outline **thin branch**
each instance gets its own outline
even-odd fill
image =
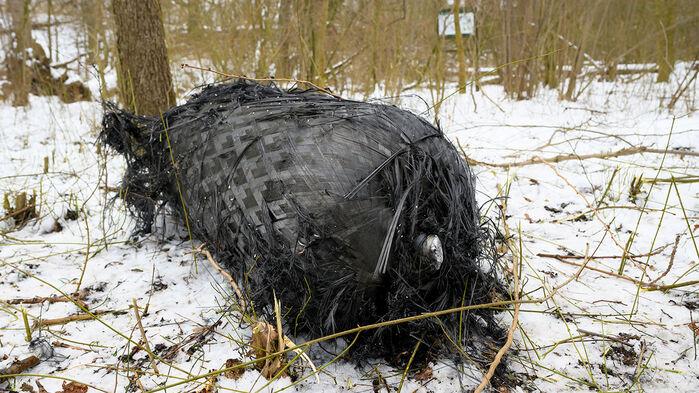
[[[513,272],[514,288],[514,302],[515,300],[513,319],[512,323],[508,331],[506,342],[497,353],[487,372],[478,387],[476,388],[474,393],[480,393],[490,384],[490,380],[494,374],[497,367],[506,353],[508,352],[513,342],[513,337],[518,325],[518,320],[520,307],[519,298],[519,265],[521,262],[521,232],[520,234],[519,257],[515,256],[513,259],[513,264],[512,268]]]
[[[206,249],[203,244],[196,249],[195,248],[195,252],[199,253],[205,256],[210,263],[220,274],[224,276],[234,290],[240,307],[241,313],[247,309],[247,304],[242,292],[235,279],[224,269],[220,265],[213,257],[210,252]]]
[[[593,336],[603,338],[609,340],[614,341],[623,345],[633,347],[633,344],[630,343],[617,336],[615,336],[607,335],[590,331],[578,328],[578,332],[585,335],[589,336]]]
[[[678,246],[681,236],[682,235],[678,234],[675,239],[675,241],[669,260],[668,266],[666,270],[654,280],[650,282],[649,286],[650,285],[655,285],[658,281],[664,277],[669,273],[673,266],[674,261]]]
[[[39,364],[41,361],[38,357],[34,355],[30,355],[29,357],[19,360],[15,360],[8,368],[0,369],[0,381],[2,381],[5,377],[9,378],[11,375],[20,374],[29,369]]]
[[[589,154],[580,155],[574,154],[563,154],[544,159],[537,156],[526,160],[503,163],[492,163],[475,160],[467,157],[462,148],[462,154],[468,163],[472,165],[478,165],[503,168],[518,167],[549,163],[557,163],[567,161],[593,159],[602,159],[647,153],[652,154],[661,154],[676,155],[682,157],[686,156],[699,157],[699,152],[680,150],[669,150],[653,148],[642,146],[625,148],[614,151]]]
[[[152,368],[156,375],[160,375],[159,371],[156,364],[156,358],[153,353],[150,347],[145,331],[143,327],[141,318],[136,298],[133,298],[132,301],[133,309],[137,324],[142,337],[143,338],[144,348],[149,356]]]
[[[87,321],[95,319],[100,315],[115,312],[111,310],[99,310],[81,314],[76,314],[58,318],[48,319],[42,319],[36,322],[34,328],[35,329],[48,326],[68,324],[69,322],[82,321]]]
[[[78,292],[73,293],[69,296],[57,296],[55,295],[43,297],[41,296],[37,296],[30,298],[17,298],[4,300],[0,300],[0,303],[13,304],[40,304],[46,302],[50,304],[64,302],[77,302],[86,309],[87,305],[83,301],[86,297],[89,291],[87,289],[83,289]]]

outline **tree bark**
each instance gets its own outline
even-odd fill
[[[278,39],[279,45],[275,62],[275,72],[277,77],[286,78],[292,78],[293,76],[291,54],[290,46],[293,29],[292,6],[295,5],[293,1],[288,0],[281,2],[278,14],[279,23],[280,27],[278,31]]]
[[[255,22],[257,32],[257,54],[255,75],[259,78],[264,78],[269,76],[269,40],[272,30],[272,24],[270,16],[273,4],[267,3],[263,0],[259,0],[253,3],[254,10],[253,11],[255,15],[252,18]]]
[[[322,87],[326,82],[325,78],[326,60],[325,46],[326,36],[326,27],[328,20],[329,0],[321,0],[312,4],[311,12],[312,18],[310,22],[312,23],[311,40],[312,61],[311,66],[311,76],[310,80]]]
[[[458,67],[458,85],[459,93],[465,93],[466,89],[466,72],[464,50],[463,40],[461,31],[460,20],[460,0],[453,0],[453,12],[455,36],[455,42]]]
[[[379,83],[380,54],[380,37],[382,29],[386,26],[381,26],[381,14],[382,10],[380,1],[374,1],[372,5],[372,12],[371,37],[370,43],[371,57],[371,64],[370,68],[371,72],[371,84],[366,87],[365,94],[367,97],[372,94]]]
[[[88,57],[88,62],[91,64],[97,64],[99,55],[99,42],[100,32],[102,28],[101,24],[102,16],[101,1],[89,0],[81,0],[80,5],[81,17],[85,28],[86,40],[86,46]]]
[[[199,40],[202,36],[203,31],[201,27],[202,23],[202,15],[203,13],[201,0],[190,0],[185,4],[186,10],[186,22],[187,32],[190,37],[194,40]]]
[[[657,82],[668,82],[671,74],[674,68],[675,58],[674,29],[667,29],[674,24],[675,18],[675,0],[656,0],[653,5],[661,34],[657,40],[657,59],[658,69]]]
[[[32,39],[31,35],[30,4],[30,0],[9,0],[7,4],[7,9],[11,22],[11,27],[14,38],[12,42],[12,48],[7,54],[6,59],[7,75],[9,80],[13,106],[24,106],[28,104],[28,97],[31,81],[31,77],[29,68],[26,64],[27,60],[27,54],[26,49],[30,46]]]
[[[158,0],[112,0],[112,5],[116,28],[118,61],[118,76],[120,97],[126,107],[138,114],[155,116],[159,115],[175,103],[175,97],[169,65],[165,41],[160,4]]]

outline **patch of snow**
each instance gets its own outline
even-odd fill
[[[94,144],[102,116],[98,102],[63,104],[55,97],[31,97],[28,108],[0,105],[0,189],[4,193],[36,190],[39,218],[12,232],[8,219],[0,223],[0,300],[49,296],[90,288],[86,303],[93,312],[103,311],[98,320],[78,321],[33,330],[34,342],[51,344],[54,354],[30,371],[35,374],[68,377],[107,391],[123,390],[132,383],[127,367],[138,366],[147,372],[137,380],[146,389],[154,389],[221,368],[227,359],[250,360],[244,345],[252,331],[232,308],[232,288],[203,258],[193,255],[193,244],[179,225],[164,219],[165,231],[135,241],[129,238],[135,224],[110,188],[116,186],[125,166],[122,159],[98,153]],[[531,376],[531,387],[544,391],[578,391],[592,385],[597,390],[699,391],[696,338],[689,324],[698,319],[692,312],[699,304],[696,284],[664,292],[640,289],[632,280],[652,281],[660,276],[659,284],[699,280],[699,259],[693,243],[699,229],[699,182],[678,182],[676,191],[668,182],[644,183],[635,199],[630,193],[633,178],[696,178],[699,158],[691,155],[641,154],[502,168],[480,164],[471,166],[478,178],[479,200],[487,207],[503,188],[507,190],[507,223],[513,232],[522,231],[522,293],[525,300],[541,299],[577,273],[579,267],[561,262],[583,263],[585,255],[594,256],[580,275],[545,302],[523,304],[509,364],[518,372]],[[483,91],[451,96],[440,105],[439,120],[444,131],[474,161],[497,164],[570,154],[592,154],[642,146],[699,152],[699,120],[692,103],[681,102],[673,114],[660,107],[659,97],[670,95],[674,84],[650,84],[642,80],[632,83],[594,82],[576,102],[560,102],[555,91],[543,90],[531,101],[508,101],[500,86],[483,86]],[[297,384],[286,377],[269,383],[255,371],[247,370],[238,381],[220,376],[217,386],[242,391],[276,391],[292,386],[295,391],[369,391],[379,372],[396,389],[403,372],[378,361],[363,368],[341,361],[329,364],[316,384],[311,377]],[[172,358],[171,368],[160,362],[159,369],[170,377],[151,375],[148,356],[140,350],[129,363],[123,360],[141,338],[131,306],[132,298],[149,312],[141,316],[150,346],[160,353],[220,320],[211,335],[200,345],[188,344]],[[20,305],[0,303],[0,368],[37,350],[25,342]],[[480,376],[466,377],[449,362],[437,362],[432,380],[418,382],[411,371],[403,386],[406,391],[449,392],[478,385]],[[79,313],[73,303],[24,304],[30,323]],[[422,114],[433,104],[427,90],[402,98],[400,104]],[[618,272],[622,253],[638,222],[638,230],[629,248],[631,254],[640,256],[627,261],[622,278],[610,273]],[[47,391],[58,391],[61,379],[40,378]],[[321,349],[311,353],[318,367],[328,360]],[[205,380],[176,386],[175,391],[193,389]],[[667,275],[675,239],[679,234],[679,244]],[[22,377],[9,382],[15,386],[36,377]],[[511,312],[502,312],[503,324],[511,324]],[[49,173],[43,173],[44,156],[49,158]],[[66,60],[77,54],[61,48]],[[563,260],[539,256],[558,253]],[[94,78],[88,81],[94,92],[98,87]],[[680,64],[675,74],[685,72]]]

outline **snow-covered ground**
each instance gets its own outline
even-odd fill
[[[443,108],[447,130],[473,160],[498,164],[572,154],[577,156],[635,149],[641,146],[655,149],[694,152],[694,156],[657,153],[573,160],[499,169],[484,165],[475,166],[480,190],[490,196],[507,195],[507,223],[514,233],[521,232],[525,300],[549,298],[555,288],[575,276],[580,268],[561,261],[585,264],[585,254],[591,257],[582,273],[544,303],[523,305],[515,351],[524,371],[538,377],[533,383],[542,391],[585,390],[588,385],[592,390],[699,391],[699,364],[697,360],[697,332],[692,313],[699,305],[699,282],[665,291],[639,286],[633,279],[661,285],[688,283],[699,279],[699,254],[695,240],[699,227],[699,185],[698,180],[699,120],[693,110],[669,112],[658,108],[663,85],[650,94],[638,84],[595,83],[584,97],[574,103],[557,101],[554,94],[544,94],[530,101],[516,102],[502,101],[498,88],[488,92],[494,102],[476,97],[477,111],[470,99],[454,100]],[[637,257],[627,261],[619,278],[620,257],[626,248]],[[635,198],[631,190],[634,178],[646,178]],[[560,255],[558,260],[543,254]]]
[[[697,348],[699,297],[695,280],[699,280],[699,254],[695,239],[699,233],[699,119],[692,102],[680,101],[673,112],[662,109],[675,85],[654,85],[642,79],[633,83],[592,82],[577,102],[558,101],[555,91],[543,91],[531,101],[507,101],[500,86],[487,86],[480,92],[449,96],[440,106],[439,121],[448,136],[462,147],[478,177],[479,198],[492,218],[496,203],[503,207],[509,232],[522,243],[521,258],[522,305],[509,364],[529,382],[519,390],[564,391],[699,391]],[[252,331],[232,309],[232,290],[225,278],[219,274],[169,222],[164,233],[131,241],[133,222],[113,192],[123,172],[124,161],[95,148],[101,116],[99,103],[62,104],[56,97],[31,97],[29,107],[15,108],[0,103],[0,193],[36,192],[39,217],[16,229],[9,218],[0,222],[0,369],[35,352],[45,360],[21,377],[0,383],[0,391],[40,380],[48,392],[58,392],[65,380],[76,380],[98,391],[147,391],[176,385],[166,391],[201,390],[208,379],[196,377],[224,366],[229,359],[249,361],[246,345]],[[339,360],[326,366],[317,383],[313,377],[292,381],[288,376],[269,382],[252,368],[237,378],[220,376],[216,382],[219,391],[368,391],[399,387],[403,372],[378,362],[359,368]],[[432,364],[433,378],[416,378],[412,369],[402,387],[405,391],[446,392],[475,387],[480,377],[461,377],[452,364]],[[99,318],[46,325],[50,320],[83,313],[72,303],[11,304],[13,300],[75,292],[83,289],[85,305]],[[131,305],[136,299],[151,349],[166,361],[158,361],[159,376],[154,373],[145,351],[131,352],[142,337]],[[641,146],[657,151],[600,158],[585,156],[618,151],[629,153]],[[418,112],[425,110],[422,101],[408,95],[400,104]],[[22,309],[33,327],[31,345],[26,341]],[[501,312],[504,325],[512,323],[511,309]],[[583,157],[553,162],[552,157],[572,154]],[[386,379],[386,385],[372,385],[381,376]],[[630,256],[620,270],[625,248]],[[687,71],[683,64],[676,71],[679,76]],[[304,364],[298,375],[310,375]],[[696,84],[688,96],[696,97]],[[88,81],[95,92],[96,80]]]

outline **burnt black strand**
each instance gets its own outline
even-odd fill
[[[216,257],[248,287],[256,312],[271,318],[273,291],[282,302],[287,328],[312,338],[367,324],[465,305],[487,303],[509,297],[497,271],[496,230],[491,221],[481,220],[475,198],[474,175],[440,130],[414,114],[389,105],[339,99],[311,90],[283,90],[274,86],[241,80],[208,86],[183,105],[168,110],[161,118],[135,116],[107,102],[100,141],[125,157],[126,167],[121,194],[138,223],[137,233],[150,233],[157,208],[164,204],[179,217],[185,216],[179,194],[181,188],[193,236],[213,247]],[[439,356],[460,357],[445,333],[461,346],[473,361],[485,368],[504,341],[505,331],[496,320],[496,310],[482,309],[431,319],[426,319],[363,333],[349,355],[357,361],[381,356],[398,363],[406,362],[417,340],[423,341],[417,362],[422,364]],[[437,271],[418,253],[415,239],[421,234],[436,234],[444,247],[444,263]],[[388,231],[394,231],[390,249],[382,251]],[[374,274],[378,262],[388,256],[379,278]]]

